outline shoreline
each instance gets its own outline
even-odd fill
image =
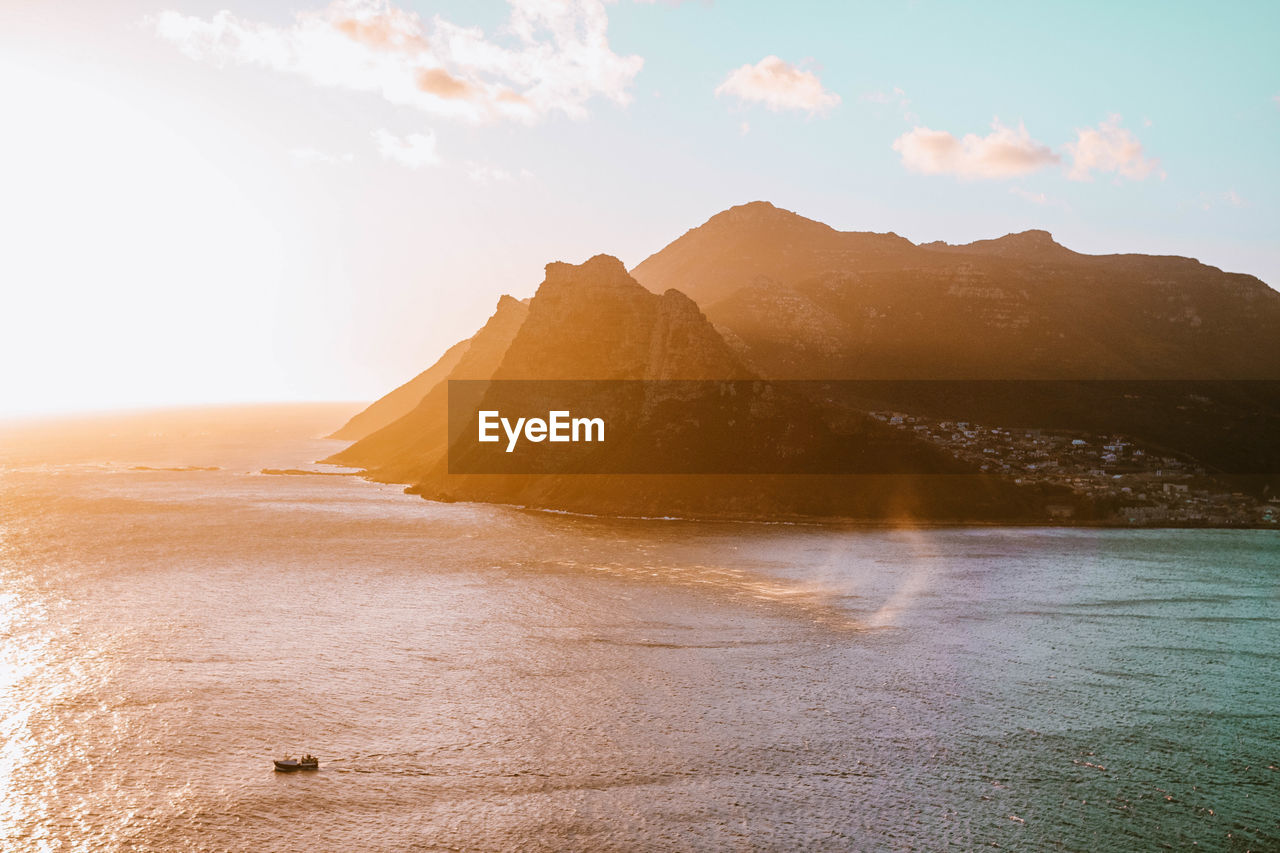
[[[501,507],[524,512],[609,520],[632,521],[769,525],[826,528],[848,528],[885,530],[904,529],[996,529],[1001,528],[1155,530],[1252,530],[1280,532],[1280,524],[1242,524],[1220,525],[1214,524],[1132,523],[1104,520],[1068,522],[1045,520],[962,520],[861,518],[828,516],[792,516],[772,517],[741,515],[675,515],[663,516],[583,511],[495,501],[441,500],[425,496],[412,491],[413,485],[378,479],[364,471],[345,473],[368,482],[403,486],[403,493],[436,504],[469,504]],[[317,462],[328,466],[335,463]],[[325,474],[329,472],[305,472]]]

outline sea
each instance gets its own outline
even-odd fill
[[[1265,531],[956,527],[891,528],[599,518],[492,505],[433,503],[315,462],[346,445],[323,438],[358,407],[314,404],[111,414],[0,426],[0,850],[11,851],[423,851],[1046,850],[1280,850],[1280,532]],[[275,773],[271,759],[308,752],[320,757],[318,772]]]

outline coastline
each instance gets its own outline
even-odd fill
[[[670,515],[641,515],[623,512],[586,512],[555,507],[484,500],[444,500],[427,496],[414,491],[415,485],[379,479],[365,471],[342,472],[340,476],[355,476],[368,482],[403,486],[404,493],[433,503],[496,506],[528,512],[610,520],[802,526],[842,529],[892,530],[897,529],[997,529],[1002,528],[1037,529],[1191,530],[1255,530],[1280,532],[1280,524],[1137,523],[1100,519],[1070,521],[1036,520],[960,520],[905,518],[897,519],[794,515],[790,516],[717,513]],[[335,476],[340,472],[312,472],[295,469],[284,473]],[[603,475],[560,475],[566,477]],[[315,464],[330,465],[335,464],[319,461]]]

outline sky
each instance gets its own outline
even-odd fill
[[[727,206],[762,199],[843,230],[895,232],[917,242],[964,242],[1040,227],[1077,252],[1179,254],[1280,286],[1280,4],[940,2],[793,3],[518,0],[507,2],[200,0],[0,0],[0,415],[241,401],[373,399],[428,366],[446,347],[482,326],[501,294],[532,296],[546,263],[614,253],[630,267]]]

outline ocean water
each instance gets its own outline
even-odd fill
[[[0,431],[0,848],[6,851],[810,850],[1067,849],[1280,850],[1280,534],[1268,531],[1133,531],[970,528],[898,530],[588,518],[489,506],[433,504],[354,477],[261,474],[260,469],[304,467],[342,445],[313,438],[343,421],[350,408],[309,406],[112,418]],[[286,751],[318,754],[319,773],[274,774],[270,760]]]

